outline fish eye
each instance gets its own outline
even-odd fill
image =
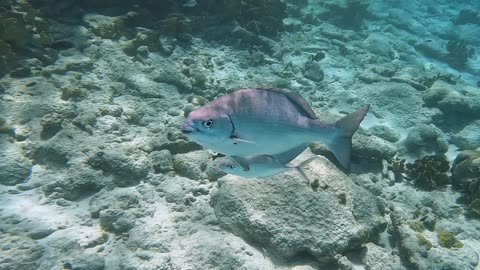
[[[235,166],[231,164],[226,166],[230,169],[234,169],[235,167]]]
[[[206,120],[203,122],[203,126],[207,128],[209,128],[213,125],[213,121],[209,119],[210,120]]]

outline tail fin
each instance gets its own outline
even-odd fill
[[[365,105],[354,112],[341,119],[335,123],[335,127],[337,128],[337,132],[335,136],[332,141],[328,145],[329,149],[335,156],[338,161],[347,171],[350,167],[350,158],[352,145],[351,138],[358,128],[360,124],[364,118],[369,109],[370,105]]]

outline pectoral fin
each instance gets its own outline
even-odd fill
[[[286,166],[296,169],[297,172],[306,180],[307,184],[309,184],[311,183],[303,168],[304,167],[319,157],[315,156],[303,161],[298,165],[294,165],[290,163],[286,164]]]
[[[250,166],[248,160],[246,158],[239,156],[231,156],[231,158],[237,162],[242,168],[244,171],[248,171],[250,170]]]
[[[239,138],[235,136],[233,136],[230,138],[238,142],[242,142],[252,144],[256,144],[255,142]]]

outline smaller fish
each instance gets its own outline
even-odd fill
[[[283,164],[279,162],[273,156],[267,155],[259,155],[247,158],[243,157],[224,157],[218,164],[219,169],[226,173],[248,178],[267,177],[278,174],[290,169],[294,169],[298,171],[307,182],[310,183],[310,181],[302,168],[319,157],[313,157],[306,160],[297,165],[290,163]]]

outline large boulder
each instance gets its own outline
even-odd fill
[[[473,150],[480,147],[480,120],[478,120],[473,122],[465,127],[459,132],[456,134],[452,136],[452,142],[459,146],[461,149],[466,150]]]
[[[221,226],[248,241],[254,242],[259,244],[272,254],[283,258],[290,258],[304,254],[309,254],[321,261],[331,261],[335,255],[357,247],[361,244],[374,238],[379,232],[384,230],[386,224],[383,215],[383,205],[368,191],[354,184],[350,178],[325,159],[320,159],[313,162],[307,173],[314,182],[313,188],[306,184],[304,179],[295,172],[291,171],[265,179],[248,179],[227,175],[219,180],[219,188],[212,196],[212,203],[217,217]]]

